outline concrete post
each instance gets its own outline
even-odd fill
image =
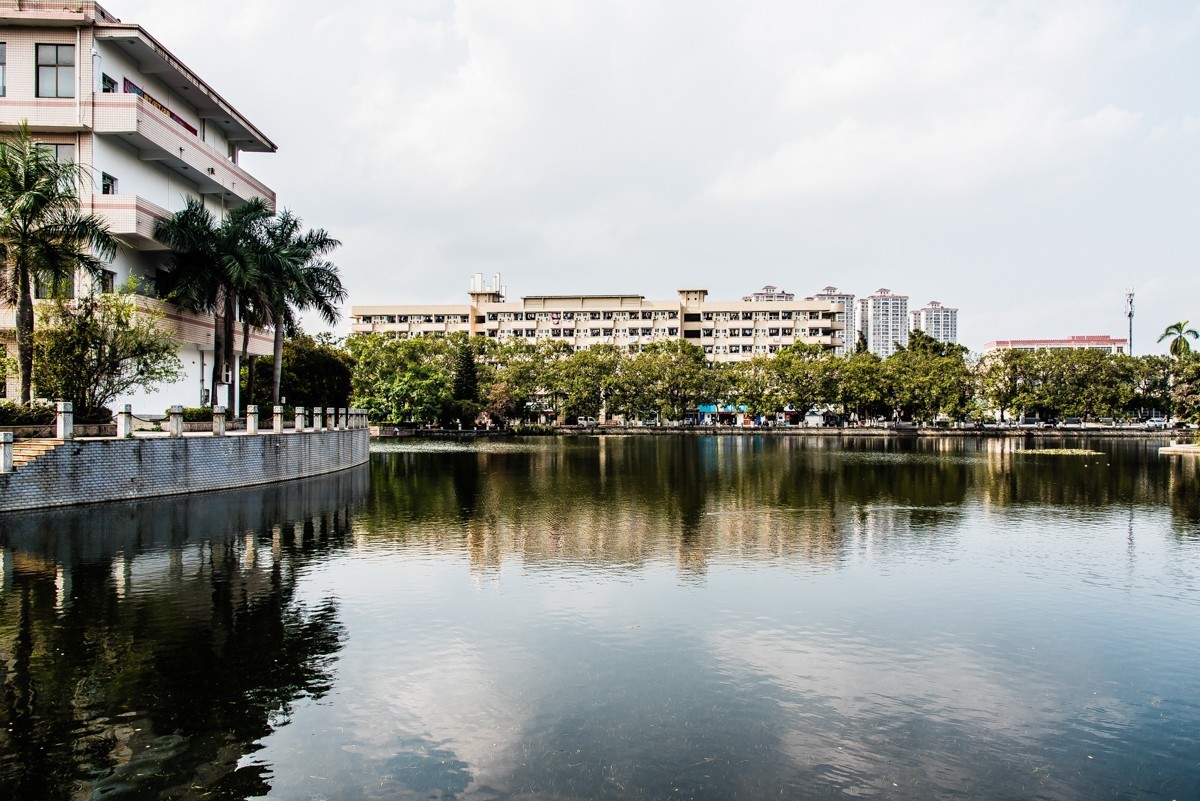
[[[9,473],[13,472],[13,442],[14,438],[12,432],[0,432],[0,473]]]
[[[324,407],[315,407],[313,410],[313,430],[316,432],[321,432],[324,428]]]
[[[73,404],[69,402],[58,402],[56,405],[56,438],[62,440],[74,439],[73,422]]]
[[[339,422],[338,429],[343,431],[348,429],[347,412],[349,411],[345,408],[338,408],[338,416]]]
[[[259,432],[259,413],[258,406],[254,405],[247,406],[246,421],[246,430],[248,435],[257,435]]]
[[[327,409],[327,430],[334,431],[338,430],[337,425],[337,410],[331,407]]]
[[[278,434],[282,434],[284,425],[284,406],[273,406],[273,415],[274,419],[273,424],[273,433]]]
[[[170,437],[175,438],[182,438],[183,434],[183,407],[179,405],[170,407],[168,432]]]
[[[295,407],[295,424],[294,429],[296,433],[302,433],[305,429],[305,407]]]
[[[222,406],[218,406],[213,408],[213,436],[222,437],[226,435],[226,407]]]
[[[117,422],[117,438],[131,438],[133,435],[133,417],[130,405],[124,405],[118,413],[116,418]]]

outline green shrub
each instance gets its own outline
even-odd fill
[[[209,407],[183,407],[183,422],[194,423],[211,422],[213,415],[213,409]],[[233,419],[232,412],[226,409],[226,419],[229,420]],[[169,417],[171,412],[169,408],[165,410],[165,414]]]
[[[50,425],[55,423],[55,411],[54,407],[43,404],[28,406],[8,401],[0,401],[0,425],[5,426],[40,425]]]

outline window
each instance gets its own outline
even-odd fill
[[[66,276],[57,282],[45,282],[38,277],[34,282],[34,298],[39,299],[69,299],[74,297],[74,276]]]
[[[117,89],[117,84],[116,80],[106,74],[102,74],[101,82],[102,84],[102,93],[116,93]]]
[[[75,65],[75,45],[37,44],[36,48],[37,68],[37,85],[36,96],[40,98],[73,98],[75,94],[74,87]]]
[[[43,149],[59,163],[69,163],[75,161],[75,146],[71,144],[42,144],[39,146]]]
[[[0,399],[7,398],[7,376],[4,370],[5,358],[7,354],[7,346],[0,343]]]
[[[117,185],[118,187],[118,182],[116,178],[106,173],[102,173],[102,195],[114,195],[118,194]]]
[[[109,295],[115,291],[115,287],[116,273],[105,269],[102,273],[99,283],[101,292]]]
[[[0,97],[6,96],[6,43],[0,43]],[[4,383],[0,381],[0,388]]]

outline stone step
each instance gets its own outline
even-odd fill
[[[61,439],[29,439],[13,443],[13,470],[26,466],[65,443]]]

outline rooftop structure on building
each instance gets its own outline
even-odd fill
[[[843,304],[819,300],[733,301],[709,301],[706,288],[681,289],[673,299],[651,300],[640,294],[568,295],[530,295],[508,302],[498,274],[489,284],[478,274],[470,282],[469,303],[458,305],[408,305],[354,306],[351,311],[351,328],[353,333],[380,333],[401,339],[462,333],[500,340],[561,341],[580,351],[602,343],[633,352],[651,343],[680,339],[701,346],[713,361],[734,362],[773,352],[797,343],[810,343],[833,349],[844,344]]]
[[[845,342],[835,348],[835,354],[841,356],[853,350],[858,329],[856,311],[855,294],[841,292],[836,286],[827,286],[813,296],[814,300],[842,303],[846,308],[840,320],[844,324]]]
[[[794,294],[790,293],[771,285],[766,285],[759,291],[743,297],[742,300],[748,302],[772,302],[793,301],[795,298]]]
[[[1128,353],[1128,340],[1104,335],[1074,335],[1062,338],[996,340],[985,344],[984,353],[1000,350],[1078,350],[1082,349],[1103,351],[1114,355]]]
[[[908,313],[908,296],[894,294],[890,289],[880,288],[872,295],[862,298],[858,302],[858,331],[864,335],[868,350],[885,359],[895,353],[898,345],[907,347],[910,321]]]
[[[945,306],[936,300],[932,300],[924,307],[910,312],[910,330],[919,330],[940,342],[951,344],[957,344],[958,339],[957,324],[958,309]]]
[[[83,212],[99,215],[120,242],[119,252],[95,286],[81,274],[70,291],[77,295],[110,290],[136,277],[152,288],[169,254],[153,236],[155,221],[183,208],[189,199],[199,199],[218,218],[228,209],[256,197],[274,209],[275,193],[239,163],[243,152],[274,152],[277,146],[244,115],[140,25],[123,22],[93,1],[0,0],[0,129],[11,131],[27,120],[31,133],[60,159],[76,161],[93,180],[83,180],[78,188]],[[143,393],[118,399],[140,410],[159,411],[172,404],[203,405],[211,400],[212,320],[148,298],[142,302],[163,310],[165,323],[182,343],[180,355],[187,378],[152,395]],[[270,334],[256,330],[250,337],[248,354],[267,355],[273,351]],[[0,307],[0,342],[13,339],[13,309]],[[15,377],[10,375],[7,388],[0,381],[0,394],[15,394]],[[238,375],[236,362],[227,378]],[[213,40],[223,31],[214,27]]]

